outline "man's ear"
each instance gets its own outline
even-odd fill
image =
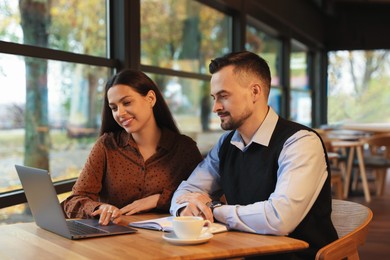
[[[251,91],[253,99],[253,102],[255,102],[259,99],[261,94],[262,94],[262,90],[260,84],[256,83],[254,83],[251,87]]]

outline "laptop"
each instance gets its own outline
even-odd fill
[[[19,165],[15,165],[19,177],[35,222],[39,227],[52,232],[69,239],[79,239],[104,236],[135,233],[137,230],[127,226],[118,225],[111,223],[106,226],[99,225],[98,219],[66,219],[62,208],[59,201],[49,173],[47,170],[40,169]]]

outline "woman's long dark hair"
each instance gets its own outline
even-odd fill
[[[180,133],[166,102],[157,86],[147,75],[140,71],[128,69],[125,69],[115,75],[106,83],[104,97],[104,102],[102,112],[102,122],[100,130],[100,135],[110,132],[116,132],[124,129],[117,123],[113,117],[111,109],[109,106],[107,95],[108,90],[113,86],[119,84],[128,86],[141,95],[146,96],[149,91],[154,90],[156,97],[156,102],[153,108],[154,117],[159,128],[167,128],[177,133]]]

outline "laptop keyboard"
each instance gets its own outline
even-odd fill
[[[73,234],[79,235],[94,234],[106,233],[108,232],[94,227],[88,226],[78,222],[74,221],[67,221],[67,224],[69,229],[72,235]]]

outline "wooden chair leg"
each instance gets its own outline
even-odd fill
[[[378,169],[375,171],[376,187],[376,194],[377,196],[381,196],[383,195],[386,182],[387,169]]]
[[[338,181],[337,190],[337,194],[336,198],[339,199],[343,199],[343,184],[341,178],[340,179],[339,183]]]
[[[352,176],[353,179],[352,184],[352,190],[355,191],[358,189],[358,184],[359,176],[355,171]]]
[[[343,199],[343,183],[342,178],[340,174],[332,174],[331,179],[331,185],[334,191],[335,198],[339,199]]]

